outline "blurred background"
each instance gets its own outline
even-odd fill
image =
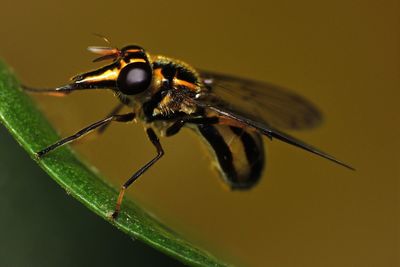
[[[99,33],[108,37],[115,47],[135,43],[141,45],[153,54],[163,54],[183,60],[197,67],[274,83],[289,88],[316,103],[326,116],[323,125],[315,130],[289,133],[332,154],[358,169],[353,172],[277,141],[265,140],[267,151],[267,168],[259,185],[249,192],[230,192],[221,187],[218,175],[211,167],[210,157],[196,136],[188,130],[182,131],[179,135],[161,140],[166,152],[165,157],[130,188],[128,197],[133,198],[164,223],[190,241],[226,261],[239,266],[399,266],[399,202],[398,195],[400,174],[399,109],[398,104],[400,84],[400,13],[398,1],[256,1],[203,1],[199,2],[177,1],[28,1],[22,2],[6,0],[2,2],[0,55],[14,70],[20,80],[32,86],[43,87],[62,85],[73,75],[102,65],[91,63],[94,56],[85,50],[88,45],[106,45],[91,33]],[[89,265],[178,266],[177,262],[136,241],[132,241],[67,195],[31,161],[2,127],[0,133],[0,265],[25,266],[85,266]],[[154,148],[147,140],[141,124],[114,124],[101,138],[90,138],[73,146],[117,187],[154,155]],[[34,97],[37,103],[63,137],[105,116],[117,102],[109,92],[79,92],[64,98]]]

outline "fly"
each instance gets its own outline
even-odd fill
[[[332,156],[285,133],[279,129],[302,129],[316,127],[323,117],[314,105],[300,96],[278,86],[212,72],[197,70],[182,61],[159,55],[151,55],[138,45],[130,45],[120,49],[109,47],[88,47],[89,51],[99,55],[93,62],[109,60],[111,63],[95,70],[80,74],[72,78],[70,83],[56,88],[40,89],[24,87],[26,91],[51,95],[66,95],[77,90],[112,90],[119,99],[121,103],[111,111],[108,116],[53,144],[36,153],[37,158],[41,158],[57,148],[74,141],[93,131],[103,132],[111,122],[130,122],[137,118],[145,124],[148,138],[155,148],[157,153],[155,157],[137,171],[121,186],[112,218],[116,219],[121,209],[121,205],[126,189],[163,156],[164,152],[156,132],[163,136],[172,136],[178,133],[182,127],[189,127],[198,134],[209,148],[215,159],[216,165],[224,181],[233,189],[247,189],[255,185],[260,178],[264,168],[266,155],[263,146],[262,135],[271,139],[277,139],[310,152],[350,169],[353,168]],[[128,106],[132,112],[124,114],[118,114],[123,106]]]

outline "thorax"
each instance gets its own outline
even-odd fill
[[[195,116],[199,114],[200,110],[190,99],[194,99],[200,94],[205,93],[206,89],[197,71],[189,65],[181,61],[161,56],[151,56],[153,71],[153,81],[148,91],[143,95],[134,97],[130,102],[136,111],[139,118],[145,122],[166,121],[170,121],[183,116]]]

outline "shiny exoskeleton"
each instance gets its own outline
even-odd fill
[[[317,109],[305,99],[282,88],[267,84],[230,76],[204,71],[198,71],[184,62],[163,56],[152,56],[139,46],[130,45],[120,49],[105,47],[89,47],[90,51],[102,55],[94,61],[113,60],[110,64],[95,70],[75,76],[69,84],[54,89],[37,89],[25,87],[26,91],[57,95],[64,95],[77,90],[102,89],[112,89],[121,102],[107,117],[56,143],[38,152],[37,156],[42,157],[54,149],[77,139],[94,130],[103,132],[111,121],[120,122],[128,122],[137,118],[145,124],[147,135],[157,151],[157,155],[131,177],[122,185],[112,217],[116,218],[119,213],[125,190],[152,165],[163,156],[164,152],[157,135],[172,136],[179,132],[182,127],[189,127],[201,136],[215,158],[215,164],[224,180],[233,189],[246,189],[255,185],[260,178],[265,165],[265,156],[262,135],[289,143],[351,169],[351,167],[329,155],[282,132],[278,128],[296,129],[313,127],[319,123],[321,116]],[[117,114],[123,106],[129,106],[132,112],[125,114]]]

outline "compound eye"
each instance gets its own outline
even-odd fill
[[[124,94],[129,95],[133,95],[138,94],[146,90],[150,86],[152,79],[152,69],[148,63],[140,62],[134,62],[136,63],[131,63],[122,68],[117,79],[117,86],[120,91]]]

